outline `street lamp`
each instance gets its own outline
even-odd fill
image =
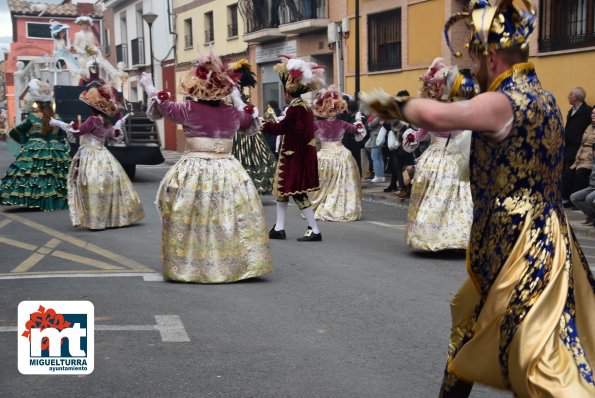
[[[150,55],[151,59],[150,60],[151,73],[151,77],[155,83],[155,80],[153,58],[152,33],[152,25],[157,18],[158,16],[157,14],[150,12],[142,14],[142,16],[143,20],[148,24],[149,28]]]

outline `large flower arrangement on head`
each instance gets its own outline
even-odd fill
[[[313,109],[316,116],[323,118],[330,118],[342,113],[347,109],[347,102],[342,98],[341,94],[333,84],[326,89],[320,90],[317,94],[313,104]]]
[[[239,81],[241,74],[235,73],[231,70],[227,68],[226,64],[219,58],[213,54],[200,58],[195,62],[194,67],[190,72],[185,74],[181,79],[180,88],[183,93],[196,99],[208,101],[213,101],[221,99],[230,94]]]
[[[285,55],[281,55],[281,63],[276,64],[273,68],[279,75],[283,84],[289,93],[300,95],[317,89],[324,84],[324,66],[320,66],[312,62],[308,62]]]

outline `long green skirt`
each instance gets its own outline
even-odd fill
[[[247,135],[236,133],[233,139],[232,154],[242,165],[252,180],[260,195],[271,195],[276,165],[276,160],[264,138],[262,132],[252,135]]]

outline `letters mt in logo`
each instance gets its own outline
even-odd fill
[[[88,374],[92,372],[94,364],[93,344],[94,310],[92,303],[85,301],[62,301],[44,302],[24,301],[19,304],[19,371],[24,374]]]

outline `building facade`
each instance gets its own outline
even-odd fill
[[[174,35],[172,10],[170,0],[103,0],[105,24],[102,33],[106,58],[113,64],[120,64],[128,74],[128,79],[120,83],[125,99],[134,104],[138,104],[138,110],[143,110],[146,103],[146,96],[139,82],[142,72],[150,73],[153,67],[155,85],[174,92],[175,82],[170,73],[174,66]],[[159,119],[157,126],[161,144],[168,149],[176,149],[175,128]],[[156,16],[149,29],[148,21],[152,20],[150,15]]]
[[[393,94],[405,88],[415,96],[419,88],[418,78],[435,57],[441,56],[449,62],[465,66],[471,65],[468,58],[454,59],[445,43],[443,31],[445,21],[456,12],[461,11],[466,1],[454,0],[347,0],[345,14],[349,21],[350,36],[345,40],[345,91],[352,94],[355,89],[355,16],[356,2],[359,3],[360,51],[360,83],[362,92],[379,86]],[[565,116],[570,107],[565,98],[572,87],[581,86],[587,91],[587,103],[595,104],[595,80],[592,75],[595,62],[595,0],[570,0],[566,1],[536,0],[538,23],[530,44],[530,60],[534,63],[543,86],[554,94]],[[455,48],[464,50],[463,44],[468,34],[463,25],[453,27],[451,37]]]

